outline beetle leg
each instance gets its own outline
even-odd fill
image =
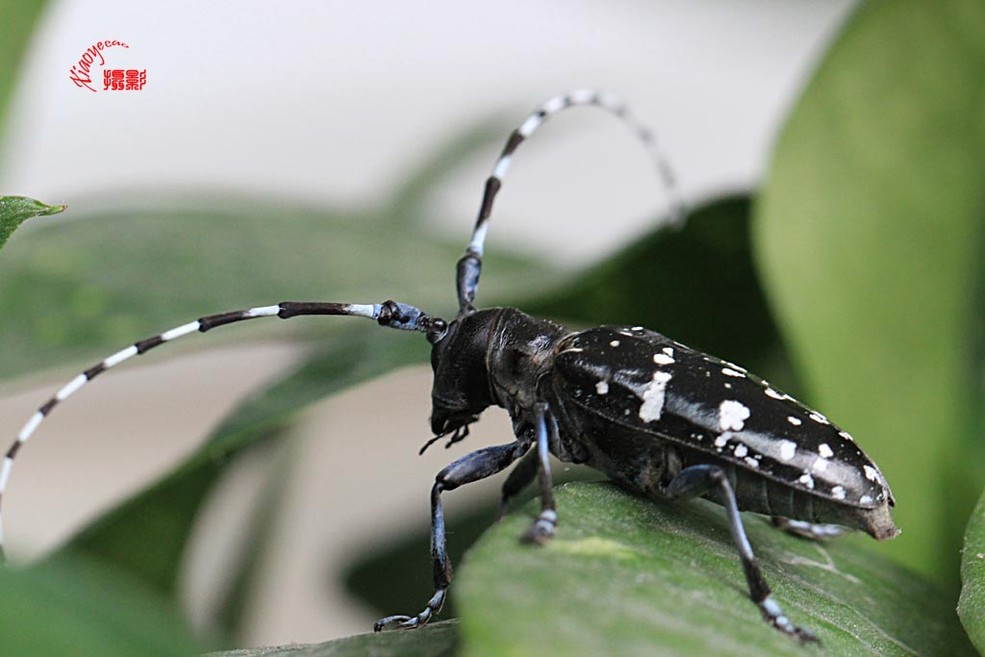
[[[448,587],[452,579],[452,566],[446,551],[446,536],[442,504],[440,497],[441,493],[490,476],[506,468],[529,449],[529,443],[518,441],[512,443],[479,449],[457,460],[439,472],[431,492],[431,552],[435,593],[428,602],[424,610],[415,616],[395,615],[382,618],[374,624],[374,632],[386,629],[413,629],[427,624],[442,608]]]
[[[537,518],[523,535],[521,540],[541,544],[545,543],[553,537],[557,522],[556,506],[553,494],[553,486],[549,458],[549,443],[548,420],[551,425],[551,431],[556,434],[557,428],[553,418],[548,415],[547,404],[538,402],[535,407],[535,413],[537,472],[541,495],[541,511]]]
[[[507,510],[509,501],[530,484],[537,475],[538,471],[539,457],[536,450],[529,450],[517,463],[508,476],[502,487],[502,495],[497,514],[496,521],[500,520]]]
[[[849,530],[841,525],[831,524],[821,524],[775,516],[770,519],[774,526],[790,534],[801,537],[817,541],[826,541],[843,535]]]
[[[783,632],[796,637],[803,641],[818,641],[817,637],[809,630],[794,625],[772,598],[770,589],[763,576],[744,529],[732,486],[722,468],[715,465],[696,465],[682,469],[667,486],[664,492],[671,498],[694,497],[702,495],[717,488],[720,493],[726,510],[732,538],[738,549],[752,599],[758,605],[764,616],[770,623]]]

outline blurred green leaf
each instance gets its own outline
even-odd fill
[[[458,622],[445,620],[411,632],[395,631],[391,632],[357,635],[319,644],[315,644],[236,650],[209,654],[204,657],[451,657],[457,654],[458,634]]]
[[[961,566],[962,587],[958,607],[958,613],[968,635],[981,653],[985,655],[985,494],[983,494],[971,516],[965,537]]]
[[[1,138],[7,133],[6,127],[9,105],[22,64],[24,60],[24,56],[46,3],[38,0],[17,0],[5,4],[3,11],[2,38],[0,36],[0,150],[4,145]]]
[[[0,201],[0,249],[4,246],[11,235],[23,222],[31,218],[56,214],[65,210],[66,206],[50,206],[30,198],[19,196],[1,196]]]
[[[115,565],[160,591],[169,593],[174,591],[180,560],[196,514],[206,494],[236,453],[274,438],[299,410],[313,402],[402,365],[421,361],[427,358],[427,345],[420,336],[381,331],[351,331],[335,335],[324,349],[299,368],[242,404],[211,437],[205,445],[171,474],[100,518],[69,542],[58,555],[80,553]]]
[[[333,300],[370,303],[395,298],[440,313],[454,304],[454,266],[465,240],[439,241],[416,226],[394,224],[382,229],[379,217],[373,213],[318,210],[269,201],[220,200],[203,198],[197,209],[107,211],[81,214],[76,221],[37,228],[0,259],[0,306],[6,310],[0,321],[0,340],[9,347],[0,354],[0,374],[7,376],[104,356],[126,344],[205,314],[290,300]],[[489,278],[487,292],[498,297],[522,279],[525,286],[548,286],[555,278],[535,261],[515,256],[491,254],[490,261],[503,275]],[[280,335],[298,335],[297,326],[308,327],[307,336],[335,323],[320,320],[266,328]],[[98,205],[95,201],[79,203],[77,207]],[[258,329],[252,326],[246,333],[256,337]],[[244,334],[231,327],[225,334]]]
[[[756,516],[743,516],[746,528],[777,601],[793,621],[815,630],[822,642],[821,651],[802,645],[767,625],[750,599],[722,507],[698,500],[677,504],[660,504],[627,494],[611,484],[575,483],[555,489],[560,518],[558,535],[544,548],[521,543],[518,538],[536,515],[537,504],[508,517],[479,540],[459,569],[454,589],[462,615],[462,652],[469,657],[512,655],[562,654],[570,657],[603,655],[724,656],[802,655],[818,652],[833,655],[927,656],[975,654],[958,624],[949,598],[923,577],[871,552],[872,539],[859,535],[821,544],[786,535]]]
[[[862,5],[827,56],[786,125],[778,142],[755,223],[756,244],[766,282],[814,404],[854,434],[884,471],[897,497],[896,520],[904,533],[884,547],[913,567],[957,581],[957,550],[965,519],[983,484],[981,470],[967,478],[985,443],[971,420],[981,402],[970,382],[979,379],[981,332],[975,325],[985,232],[985,113],[982,102],[985,85],[985,4],[975,0],[948,0],[936,3],[878,0]]]
[[[117,573],[80,560],[74,560],[56,568],[36,568],[21,570],[3,570],[0,574],[0,649],[4,655],[32,657],[74,657],[78,656],[121,657],[187,657],[201,652],[202,648],[193,642],[178,613],[161,598]]]
[[[560,288],[520,304],[528,312],[583,324],[614,324],[643,325],[713,355],[729,359],[771,379],[782,388],[792,391],[797,387],[782,350],[780,338],[754,266],[750,241],[750,201],[748,195],[732,195],[694,208],[683,227],[669,226],[650,231],[621,250],[579,274]]]
[[[428,156],[415,166],[413,171],[398,183],[387,204],[380,214],[389,223],[409,225],[420,225],[421,219],[427,216],[429,209],[427,202],[437,186],[471,159],[481,154],[492,160],[493,145],[507,134],[511,126],[508,120],[489,118],[484,120],[472,122],[470,126],[453,134],[445,142],[438,144]],[[462,222],[462,239],[466,236],[465,232],[471,225],[467,222]],[[478,205],[481,188],[476,187],[476,202]]]

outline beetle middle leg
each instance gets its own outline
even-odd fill
[[[486,478],[503,470],[529,450],[530,442],[518,441],[512,443],[479,449],[457,460],[439,472],[431,492],[431,552],[435,593],[421,612],[415,616],[395,615],[382,618],[374,624],[374,631],[380,631],[386,628],[413,629],[428,623],[442,608],[448,587],[452,579],[452,566],[446,552],[446,535],[442,503],[440,496],[442,492],[453,490],[462,485]]]
[[[547,404],[539,403],[535,408],[536,449],[527,452],[509,475],[502,488],[502,494],[497,516],[497,521],[505,514],[509,500],[519,493],[536,478],[539,482],[541,502],[541,511],[533,523],[521,537],[523,541],[544,544],[552,538],[557,524],[556,506],[553,494],[553,483],[549,459],[551,440],[558,442],[558,431],[556,422],[549,412]]]
[[[500,503],[498,507],[496,521],[500,520],[505,514],[511,500],[528,486],[537,476],[540,459],[537,450],[529,450],[516,464],[502,486]]]
[[[715,465],[696,465],[682,469],[667,485],[664,491],[669,498],[682,498],[699,496],[717,488],[721,494],[733,540],[738,549],[752,599],[759,607],[766,619],[778,629],[803,641],[818,641],[817,637],[809,630],[794,625],[772,598],[770,588],[765,580],[746,534],[738,508],[733,488],[722,468]]]

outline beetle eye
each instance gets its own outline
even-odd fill
[[[431,344],[435,344],[441,340],[445,335],[447,331],[447,323],[442,318],[433,318],[431,321],[426,334],[427,339]]]

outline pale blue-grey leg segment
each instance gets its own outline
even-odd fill
[[[745,532],[732,486],[722,468],[714,465],[697,465],[683,469],[667,486],[664,491],[669,498],[683,498],[700,496],[715,489],[719,492],[726,511],[733,540],[738,549],[752,599],[758,605],[764,616],[770,623],[784,633],[796,637],[802,641],[818,641],[817,637],[809,630],[794,625],[771,596],[771,591],[763,576],[759,565]]]
[[[523,536],[523,540],[540,544],[545,543],[553,537],[557,522],[556,506],[553,494],[553,486],[549,458],[549,442],[548,421],[552,430],[557,430],[552,418],[548,418],[547,405],[539,402],[535,407],[535,414],[537,473],[541,496],[541,511],[537,518]]]
[[[840,525],[811,523],[806,521],[797,520],[781,517],[772,517],[771,520],[773,525],[790,534],[801,537],[817,541],[827,541],[841,536],[848,532],[847,528]]]
[[[457,460],[439,472],[431,492],[432,525],[431,530],[431,553],[435,593],[428,602],[424,610],[415,616],[395,615],[382,618],[374,624],[374,631],[389,629],[413,629],[428,623],[442,608],[448,587],[453,577],[452,566],[446,552],[446,535],[442,504],[440,496],[442,492],[453,490],[459,486],[486,478],[503,470],[526,452],[529,448],[529,442],[517,442],[480,449]]]

